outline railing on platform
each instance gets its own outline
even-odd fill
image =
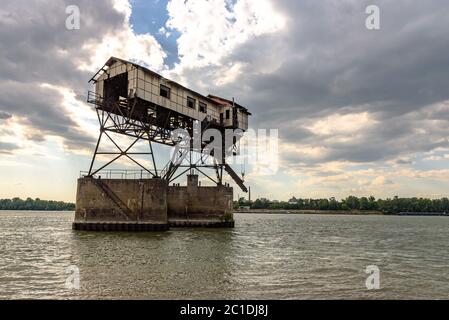
[[[154,176],[148,172],[144,170],[119,170],[111,169],[109,170],[104,170],[99,172],[92,176],[94,178],[99,179],[97,178],[106,179],[122,179],[129,180],[150,179]],[[80,171],[80,178],[89,177],[89,172],[85,171]]]
[[[103,104],[104,100],[102,96],[94,92],[90,91],[89,90],[88,95],[87,102],[91,104],[98,105],[96,106],[100,106]]]

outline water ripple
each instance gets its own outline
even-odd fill
[[[163,233],[134,234],[130,233],[84,233],[71,230],[72,213],[46,213],[0,212],[0,298],[13,299],[127,299],[311,299],[446,299],[449,292],[447,269],[449,265],[449,252],[447,248],[449,237],[449,220],[445,217],[375,217],[300,215],[236,215],[236,228],[229,230],[178,229]],[[364,268],[369,265],[377,265],[381,272],[381,290],[369,292],[365,286],[366,274]],[[65,286],[67,276],[65,268],[74,264],[80,269],[80,290],[68,290]]]

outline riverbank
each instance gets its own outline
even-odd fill
[[[442,212],[407,212],[393,213],[391,214],[373,210],[365,210],[367,211],[355,210],[348,211],[342,210],[297,210],[275,209],[241,209],[235,211],[235,213],[248,214],[291,214],[314,215],[343,215],[366,216],[370,216],[374,215],[379,216],[383,215],[386,216],[421,216],[425,217],[436,216],[449,216],[449,214]]]
[[[47,200],[42,200],[39,198],[34,199],[30,198],[23,200],[17,197],[12,199],[0,199],[0,210],[26,211],[75,211],[75,204],[61,201]]]
[[[241,209],[239,210],[235,210],[235,213],[250,214],[306,214],[337,215],[359,215],[357,216],[366,215],[386,215],[380,211],[366,211],[354,210],[350,211],[340,210],[297,210],[275,209]]]

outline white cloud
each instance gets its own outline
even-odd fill
[[[185,69],[200,68],[213,66],[221,67],[224,58],[232,54],[236,47],[255,37],[279,31],[285,26],[285,19],[273,6],[270,0],[238,0],[233,5],[230,1],[222,0],[213,0],[209,1],[193,0],[189,1],[179,0],[171,0],[167,6],[169,17],[167,28],[179,31],[181,35],[177,41],[180,61],[172,72],[182,78]],[[217,84],[222,85],[234,80],[240,70],[240,66],[228,65],[216,71],[215,78],[220,78],[230,70],[233,75],[225,80],[219,80]]]
[[[333,114],[325,117],[321,119],[317,120],[311,125],[305,127],[310,130],[315,134],[320,135],[337,135],[342,134],[347,135],[354,134],[362,130],[367,129],[375,124],[376,122],[370,115],[367,111],[362,113],[344,114],[343,115],[337,114]]]
[[[114,9],[121,13],[125,16],[121,30],[113,30],[112,32],[105,34],[100,43],[95,39],[84,44],[82,49],[93,54],[88,62],[80,64],[80,69],[93,72],[99,69],[109,57],[114,56],[144,64],[156,71],[162,71],[164,68],[164,59],[168,56],[154,37],[148,33],[144,34],[136,34],[130,22],[132,10],[131,3],[127,0],[114,0]]]

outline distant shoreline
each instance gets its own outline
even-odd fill
[[[249,210],[235,210],[235,213],[252,214],[311,214],[309,215],[316,214],[341,215],[387,215],[380,211],[354,211],[332,210],[297,210],[275,209],[251,209]]]
[[[302,210],[266,209],[251,209],[249,210],[235,210],[234,213],[239,214],[261,214],[272,215],[283,214],[300,215],[298,214],[307,215],[334,215],[367,216],[433,216],[449,216],[449,214],[439,213],[423,213],[419,212],[401,213],[385,213],[378,211],[350,211],[334,210],[336,211],[328,210]],[[19,209],[13,210],[0,209],[0,213],[3,212],[45,212],[74,213],[74,210],[23,210]]]
[[[76,206],[75,203],[68,203],[63,201],[47,200],[43,200],[39,198],[33,199],[29,197],[24,200],[18,197],[10,199],[0,199],[0,210],[17,211],[74,211]]]
[[[328,215],[341,215],[364,216],[449,216],[449,215],[442,213],[411,212],[405,213],[386,213],[379,211],[362,211],[354,210],[350,211],[336,210],[297,210],[275,209],[251,209],[249,210],[236,210],[235,213],[248,214],[296,214],[311,215],[315,214]]]

